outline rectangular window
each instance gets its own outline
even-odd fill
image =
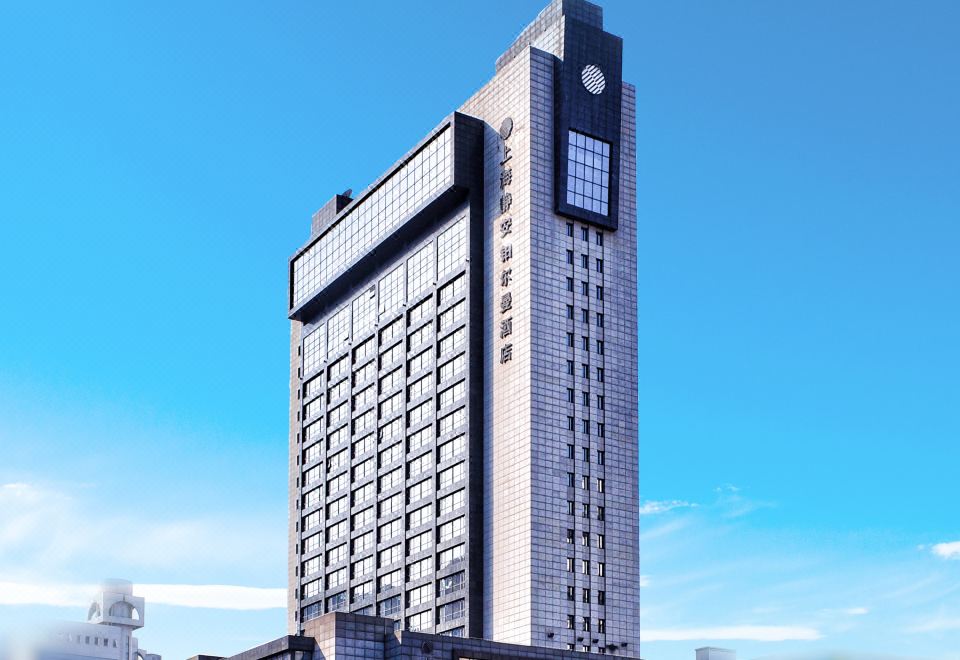
[[[421,404],[415,407],[408,412],[408,427],[414,427],[426,421],[432,417],[434,410],[433,399],[428,399]]]
[[[434,251],[432,242],[422,248],[407,260],[407,293],[410,298],[414,297],[426,288],[434,280]]]
[[[575,457],[575,446],[572,444],[568,444],[567,447],[567,458],[570,459],[574,459]]]
[[[570,487],[575,487],[575,474],[571,472],[567,472],[567,486]]]
[[[575,502],[573,501],[567,501],[567,514],[570,515],[574,515],[575,509]]]
[[[441,498],[440,499],[438,504],[439,516],[442,517],[463,507],[465,502],[465,493],[462,489]]]
[[[574,279],[570,277],[566,277],[567,285],[567,289],[570,293],[574,291]]]
[[[398,266],[387,275],[380,279],[378,283],[379,305],[378,311],[381,318],[389,315],[395,312],[400,306],[404,298],[404,264]]]
[[[407,493],[407,501],[409,505],[430,495],[433,491],[432,486],[432,479],[426,479],[408,488]]]
[[[378,433],[378,441],[382,443],[386,443],[402,433],[404,429],[403,418],[397,418],[379,428]]]
[[[569,545],[574,543],[575,534],[573,529],[567,529],[566,532],[566,541]]]
[[[574,254],[572,250],[568,250],[566,251],[567,259],[567,263],[573,266],[574,262]]]
[[[574,227],[573,223],[568,223],[566,224],[566,228],[567,236],[569,237],[573,237],[574,235]]]
[[[390,323],[380,331],[380,341],[381,345],[388,345],[395,340],[401,337],[406,329],[402,317]]]
[[[604,521],[605,519],[605,508],[602,506],[598,506],[597,509],[597,520],[600,521]]]
[[[461,321],[465,313],[466,307],[465,301],[460,301],[452,307],[440,314],[439,321],[439,327],[441,331],[446,331],[454,327],[457,323]]]
[[[443,570],[448,567],[463,561],[464,555],[464,545],[463,544],[441,551],[438,556],[438,570]]]
[[[429,549],[433,547],[433,531],[427,531],[410,538],[407,542],[408,549],[407,553],[408,557]]]
[[[462,535],[465,531],[465,518],[461,516],[441,525],[438,527],[439,541],[441,543],[451,540]]]
[[[375,448],[376,444],[376,437],[371,433],[356,441],[352,445],[352,454],[353,458],[357,458],[369,452]]]
[[[353,562],[351,566],[351,573],[352,579],[357,579],[373,573],[374,567],[374,561],[372,556]]]
[[[588,407],[589,407],[589,392],[585,391],[581,391],[581,402],[583,406]]]
[[[603,260],[597,257],[596,262],[596,271],[599,273],[603,273]]]
[[[465,338],[465,329],[461,327],[460,329],[440,340],[439,347],[440,355],[444,356],[448,354],[452,354],[455,348],[462,344]]]
[[[596,288],[596,297],[597,299],[602,301],[604,299],[603,296],[604,293],[603,286],[597,285]]]
[[[379,464],[381,468],[388,466],[398,461],[403,455],[403,445],[401,441],[386,448],[379,453]]]
[[[574,306],[570,304],[566,305],[567,312],[566,313],[567,319],[572,320],[574,319]]]
[[[427,611],[412,615],[407,617],[407,622],[406,629],[412,632],[415,632],[428,629],[433,626],[432,619],[433,611]]]
[[[438,423],[439,431],[440,436],[446,435],[458,429],[464,425],[466,416],[465,412],[465,408],[460,408],[441,418]]]
[[[402,608],[402,604],[400,594],[381,601],[378,604],[379,615],[383,617],[390,617],[400,612]]]
[[[433,373],[428,373],[408,386],[408,401],[414,401],[433,391]]]
[[[437,263],[438,267],[438,278],[442,279],[447,275],[461,268],[467,257],[467,225],[466,218],[461,218],[452,226],[439,235],[437,243],[438,255]]]
[[[376,468],[376,461],[372,457],[355,465],[353,469],[353,482],[359,482],[374,473]]]
[[[370,506],[352,515],[352,529],[358,530],[374,522],[375,516],[374,507]]]
[[[403,500],[401,492],[380,501],[378,506],[379,510],[379,515],[381,519],[400,511],[403,506]]]
[[[407,568],[408,581],[415,581],[432,574],[432,568],[433,560],[430,556],[426,558],[415,562],[410,563]]]
[[[355,554],[359,554],[374,547],[374,536],[373,532],[367,532],[352,540],[352,552]]]
[[[326,599],[326,612],[342,611],[346,609],[348,604],[347,601],[347,594],[345,591],[332,595]]]
[[[433,599],[433,583],[428,583],[419,587],[412,589],[407,592],[407,607],[415,607]]]
[[[462,590],[465,585],[465,573],[462,571],[440,579],[438,582],[438,596],[444,596]]]
[[[403,530],[402,520],[398,518],[380,525],[378,529],[378,534],[379,542],[382,543],[390,540],[402,534]]]
[[[431,321],[419,328],[409,335],[408,351],[418,347],[433,337],[433,325]]]
[[[395,570],[378,577],[377,584],[378,591],[382,592],[391,589],[402,587],[402,575],[400,570]]]
[[[464,476],[464,464],[460,462],[451,467],[441,471],[438,475],[438,488],[441,490],[463,480]]]
[[[412,479],[432,468],[433,464],[433,458],[432,453],[428,452],[408,462],[408,479]]]
[[[589,323],[589,310],[585,309],[581,309],[581,321],[584,323]]]
[[[351,588],[351,603],[355,603],[363,600],[373,596],[373,581],[367,581]]]
[[[600,382],[604,382],[604,369],[598,366],[597,371],[597,380]]]
[[[448,461],[463,453],[465,446],[465,436],[460,435],[440,445],[438,452],[438,462],[443,463]]]
[[[414,529],[428,523],[432,522],[433,518],[433,505],[425,505],[413,511],[407,515],[408,525],[408,529]]]
[[[574,361],[570,360],[567,360],[567,371],[568,375],[574,375]]]
[[[586,268],[588,268],[588,255],[582,253],[581,258],[581,267]]]
[[[597,462],[600,466],[605,464],[605,452],[601,450],[597,452]]]
[[[381,568],[391,565],[400,561],[402,557],[402,547],[400,543],[380,551],[378,554],[378,563]]]
[[[441,383],[446,382],[462,371],[465,364],[465,354],[460,354],[459,356],[441,365],[439,369],[439,379]]]
[[[353,493],[353,505],[356,506],[370,499],[376,492],[376,485],[372,482],[359,487]]]
[[[421,321],[432,317],[434,312],[434,303],[432,297],[428,297],[427,299],[411,308],[408,312],[408,321],[409,327],[413,327]]]
[[[604,315],[601,313],[597,313],[596,316],[596,325],[601,328],[604,327]]]
[[[326,536],[327,543],[332,543],[346,536],[349,528],[348,525],[348,521],[344,519],[327,527]]]
[[[397,468],[379,478],[379,489],[381,493],[390,490],[403,483],[403,468]]]
[[[463,297],[466,283],[464,275],[461,275],[442,287],[439,291],[439,304],[443,306],[459,298]]]
[[[420,448],[433,441],[434,437],[433,430],[433,426],[431,425],[413,433],[409,436],[408,443],[408,451],[411,452],[415,451]]]
[[[440,392],[439,396],[441,408],[446,408],[462,398],[465,393],[465,381],[460,381],[454,385]]]
[[[443,605],[438,608],[438,617],[440,623],[445,623],[463,618],[465,614],[465,604],[463,598]]]

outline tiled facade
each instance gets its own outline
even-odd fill
[[[417,631],[547,648],[634,656],[638,645],[635,91],[621,81],[620,40],[602,30],[601,8],[581,0],[554,0],[497,62],[495,77],[381,178],[353,200],[338,195],[313,218],[310,241],[291,258],[291,423],[290,632],[301,633],[328,611],[374,614],[396,620],[404,640]]]

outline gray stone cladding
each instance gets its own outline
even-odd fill
[[[497,75],[460,108],[462,112],[484,119],[488,127],[485,137],[485,269],[493,275],[486,282],[484,436],[484,637],[492,640],[562,649],[584,647],[622,656],[635,656],[638,648],[638,502],[636,304],[635,89],[622,86],[618,230],[610,231],[557,215],[554,209],[554,90],[569,12],[596,22],[602,20],[590,4],[568,0],[551,4],[498,62]],[[512,251],[512,362],[499,362],[499,273],[503,268],[501,249],[508,241]],[[513,120],[513,132],[507,141],[512,157],[512,233],[505,239],[499,231],[503,142],[496,130],[507,116]]]

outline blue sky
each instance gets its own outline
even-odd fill
[[[542,6],[540,1],[464,3],[4,3],[0,9],[0,604],[0,627],[47,616],[81,618],[84,586],[108,575],[152,585],[142,645],[173,660],[200,652],[230,654],[283,634],[285,573],[287,381],[286,258],[307,236],[310,214],[335,192],[363,188],[493,73],[493,61]],[[960,258],[960,39],[960,5],[951,2],[811,1],[646,2],[606,1],[606,27],[625,38],[624,77],[638,86],[639,305],[642,652],[648,660],[690,660],[693,648],[710,643],[737,648],[741,658],[811,660],[832,657],[960,658]],[[205,585],[252,587],[223,595]]]

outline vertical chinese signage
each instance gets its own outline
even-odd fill
[[[513,128],[513,120],[508,116],[502,123],[499,130],[502,146],[502,157],[500,161],[499,184],[500,188],[499,199],[499,230],[500,238],[498,283],[496,309],[499,323],[500,363],[504,364],[512,360],[513,347],[512,342],[512,260],[513,256],[512,241],[512,219],[510,212],[512,205],[512,195],[510,191],[512,183],[512,155],[509,141]]]

